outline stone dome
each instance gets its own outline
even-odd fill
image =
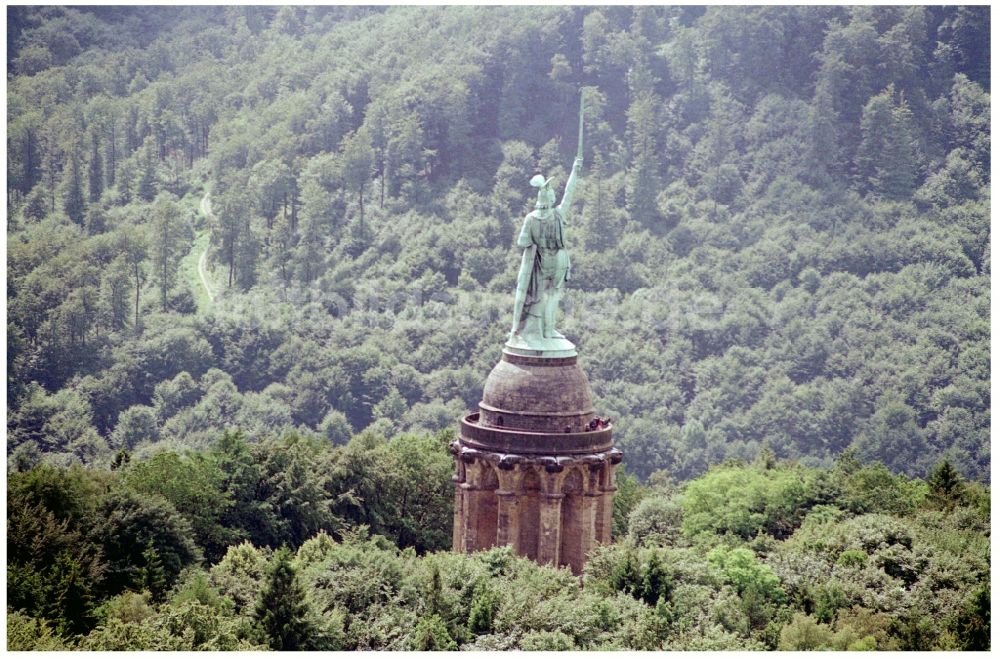
[[[480,405],[479,424],[488,427],[549,433],[582,432],[595,415],[592,392],[587,377],[577,364],[577,357],[549,358],[527,357],[506,352],[488,376]]]

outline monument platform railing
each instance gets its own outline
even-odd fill
[[[467,415],[461,422],[461,440],[464,445],[486,451],[538,455],[562,455],[583,454],[609,450],[613,447],[612,425],[608,424],[596,430],[580,432],[535,432],[511,428],[502,428],[479,425],[479,412]]]

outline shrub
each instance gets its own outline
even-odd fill
[[[682,506],[677,500],[655,495],[646,498],[639,502],[628,517],[628,536],[630,540],[639,544],[662,545],[673,545],[681,538],[684,511]]]
[[[834,635],[829,626],[801,613],[795,613],[792,620],[783,628],[780,635],[779,649],[797,651],[831,649]]]
[[[859,568],[864,566],[868,560],[868,554],[863,551],[854,549],[849,549],[841,553],[836,564],[848,567],[855,567]]]
[[[447,628],[441,618],[436,614],[420,619],[415,630],[412,643],[412,649],[420,651],[430,651],[453,650],[458,649],[455,641],[449,634]]]
[[[810,507],[816,503],[813,473],[798,467],[786,467],[764,470],[748,467],[720,467],[711,470],[708,474],[688,484],[681,501],[684,513],[683,528],[685,534],[692,536],[702,533],[724,534],[730,533],[750,539],[762,531],[780,539],[787,537],[797,527]]]
[[[556,631],[550,632],[545,631],[541,632],[534,632],[526,634],[522,639],[520,645],[520,649],[528,651],[561,651],[577,649],[573,642],[572,638],[562,632]]]
[[[29,616],[19,611],[7,612],[7,651],[65,650],[70,649],[63,640],[54,631],[45,620]]]

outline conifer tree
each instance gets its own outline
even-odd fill
[[[374,165],[375,154],[368,131],[363,128],[344,138],[341,145],[340,164],[341,177],[346,188],[356,196],[358,203],[361,233],[364,234],[364,190],[371,176]]]
[[[988,582],[980,585],[964,603],[955,617],[955,623],[961,650],[981,651],[990,649],[990,621],[991,601],[990,588]]]
[[[953,508],[961,496],[963,488],[962,477],[946,458],[940,462],[933,470],[928,481],[932,498],[940,505],[945,508]]]
[[[439,615],[435,614],[429,617],[422,618],[418,623],[413,638],[413,649],[419,651],[432,651],[453,650],[457,649],[457,644],[451,637],[444,622]]]
[[[905,98],[895,102],[896,91],[893,85],[889,85],[882,93],[872,98],[864,108],[861,123],[862,140],[859,147],[856,162],[861,186],[889,199],[903,199],[912,194],[916,171],[916,156],[912,131],[913,117]]]
[[[305,592],[297,580],[291,564],[291,552],[287,547],[283,547],[275,553],[265,588],[255,609],[255,617],[266,636],[266,641],[271,649],[282,651],[308,650],[316,631],[307,619],[308,607],[305,601]]]
[[[83,226],[86,208],[82,185],[78,158],[74,155],[71,159],[68,185],[67,190],[66,197],[64,201],[64,210],[73,222]]]
[[[630,105],[628,112],[628,135],[631,153],[630,164],[626,181],[626,205],[632,217],[648,227],[657,219],[657,210],[656,198],[660,188],[659,171],[660,166],[656,136],[657,121],[656,112],[658,100],[652,92],[643,94]]]
[[[178,264],[184,237],[181,222],[182,210],[168,193],[162,193],[155,201],[152,212],[151,256],[154,262],[153,274],[159,289],[162,309],[166,312],[168,305],[168,294],[176,281]]]
[[[97,135],[93,133],[91,144],[91,153],[89,163],[88,190],[88,198],[91,203],[97,202],[100,198],[103,190],[103,163],[99,148]]]
[[[141,172],[138,184],[138,196],[144,201],[148,202],[153,200],[156,195],[155,170],[156,162],[152,154],[151,148],[147,148],[147,151],[143,159]]]
[[[499,602],[496,593],[483,583],[479,583],[474,590],[473,602],[470,611],[468,623],[469,630],[476,634],[482,634],[491,633],[493,629],[493,621]]]
[[[657,602],[654,610],[653,625],[654,632],[659,639],[665,638],[669,633],[672,621],[672,611],[670,605],[661,597]]]
[[[650,554],[646,564],[642,579],[640,592],[641,598],[644,602],[651,606],[655,606],[658,600],[661,600],[669,595],[669,580],[661,562],[655,554]]]
[[[640,586],[640,571],[634,547],[627,547],[624,560],[618,563],[613,569],[611,575],[612,587],[616,590],[624,592],[630,595],[635,595]]]
[[[432,613],[436,614],[442,609],[442,587],[440,571],[436,563],[432,569],[431,581],[428,596],[428,610]]]
[[[161,558],[153,545],[152,541],[148,541],[145,549],[142,554],[145,564],[140,571],[140,581],[143,588],[149,591],[154,601],[162,601],[165,593],[166,585],[166,577]]]
[[[43,612],[46,617],[55,621],[57,631],[61,634],[82,632],[88,628],[93,618],[92,611],[93,603],[92,582],[83,565],[68,552],[64,551],[58,555],[50,573],[50,579],[44,585],[40,600],[44,603]]]

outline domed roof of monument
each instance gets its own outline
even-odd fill
[[[509,411],[539,414],[554,413],[594,413],[591,389],[587,377],[572,358],[565,360],[573,363],[556,366],[540,366],[530,365],[521,360],[517,364],[503,359],[494,367],[486,381],[483,394],[483,402],[492,407]]]
[[[574,432],[578,431],[595,416],[592,392],[587,378],[576,362],[576,357],[539,359],[512,355],[505,353],[502,360],[494,367],[486,381],[481,404],[481,423],[496,427],[504,427],[546,432],[563,432],[568,427]]]

